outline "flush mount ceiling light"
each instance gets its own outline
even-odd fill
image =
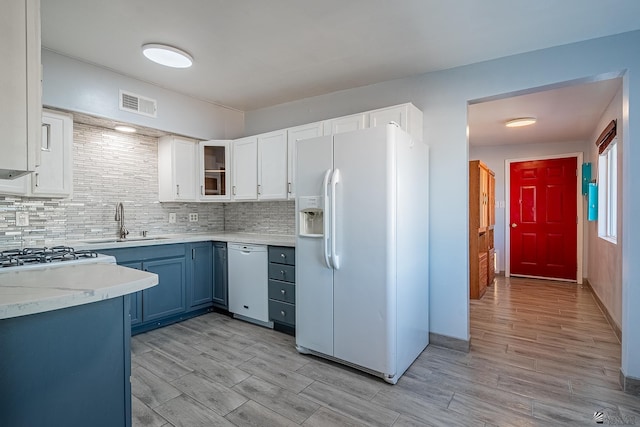
[[[152,61],[165,66],[176,68],[187,68],[192,66],[193,58],[188,53],[180,49],[168,45],[152,43],[153,44],[146,44],[142,46],[143,54]]]
[[[128,126],[118,125],[119,126],[115,126],[115,130],[120,132],[127,133],[135,133],[136,131],[136,129],[132,127]]]
[[[507,127],[519,127],[528,126],[534,124],[538,120],[534,117],[521,117],[523,118],[518,118],[512,119],[506,122],[505,125]]]

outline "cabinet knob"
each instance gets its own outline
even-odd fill
[[[517,224],[516,223],[512,223],[511,226],[512,228],[516,228],[517,226]]]
[[[286,312],[285,311],[281,311],[280,313],[282,317],[286,317]]]
[[[283,270],[280,271],[280,272],[283,277],[285,276],[286,272]]]
[[[285,289],[281,289],[281,294],[283,295],[287,294],[286,293]]]
[[[281,258],[285,259],[286,257],[287,256],[283,253],[281,253]]]

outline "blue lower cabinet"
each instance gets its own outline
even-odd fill
[[[212,242],[199,242],[186,244],[157,245],[99,250],[99,252],[115,257],[119,265],[159,274],[159,282],[156,286],[131,295],[131,306],[130,311],[132,332],[136,334],[204,313],[214,305],[214,251]]]
[[[131,325],[134,326],[142,322],[142,292],[138,292],[130,294],[131,303],[130,312],[131,321]],[[139,270],[143,270],[142,263],[140,262],[124,262],[119,264],[126,267],[133,268]]]
[[[227,242],[214,242],[214,251],[213,258],[214,266],[213,270],[214,272],[214,284],[213,305],[224,310],[228,310],[228,271],[227,248]]]
[[[142,291],[142,322],[154,321],[166,317],[181,313],[186,310],[185,296],[186,292],[186,278],[185,257],[143,262],[143,270],[159,275],[159,281],[158,285]]]
[[[187,295],[188,301],[187,310],[197,309],[202,307],[211,306],[213,299],[213,285],[214,277],[213,254],[213,244],[210,242],[200,242],[187,245],[187,256],[189,265],[187,269],[187,276],[188,290]]]

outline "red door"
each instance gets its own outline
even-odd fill
[[[510,176],[510,217],[511,225],[510,274],[517,275],[576,280],[577,274],[577,176],[577,158],[563,158],[559,159],[542,160],[511,163]]]

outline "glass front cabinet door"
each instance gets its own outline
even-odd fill
[[[200,178],[199,199],[203,201],[207,201],[230,200],[230,181],[231,177],[229,173],[230,161],[230,141],[223,140],[217,141],[203,141],[199,143],[200,165]]]

